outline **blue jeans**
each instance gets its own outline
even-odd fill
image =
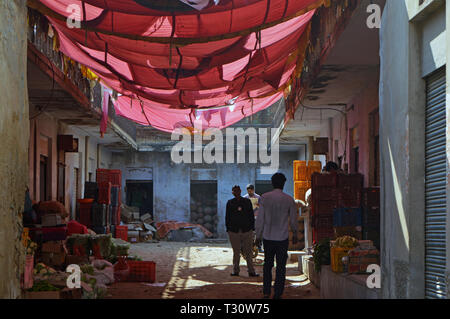
[[[274,266],[274,261],[276,257],[276,275],[274,289],[274,297],[281,297],[284,291],[285,282],[286,274],[286,264],[288,256],[288,252],[289,240],[281,241],[272,241],[264,239],[264,251],[265,257],[264,266],[263,283],[263,291],[264,295],[271,295],[272,279],[272,269]]]

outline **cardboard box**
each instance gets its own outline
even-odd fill
[[[147,213],[147,214],[142,215],[140,218],[140,220],[144,222],[144,223],[148,223],[149,224],[153,222],[153,221],[150,214]]]
[[[60,253],[65,252],[64,241],[52,241],[48,242],[42,243],[41,252],[46,253]]]
[[[129,229],[128,234],[128,242],[132,243],[136,243],[139,242],[139,231],[133,231],[135,230],[131,231]]]

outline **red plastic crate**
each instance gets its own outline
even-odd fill
[[[92,209],[93,203],[81,203],[80,201],[79,206],[79,222],[89,228],[92,226]]]
[[[360,202],[361,202],[362,194],[362,190],[363,189],[359,188],[350,187],[347,186],[345,187],[338,188],[338,193],[339,199],[349,199],[356,200],[356,199]]]
[[[318,230],[319,229],[328,229],[333,228],[333,215],[329,216],[321,217],[315,217],[314,220],[314,228]]]
[[[116,231],[115,238],[117,238],[121,239],[125,241],[127,241],[128,237],[128,228],[127,226],[123,226],[117,225],[116,227]]]
[[[335,228],[328,228],[324,229],[313,229],[313,239],[314,245],[322,240],[327,239],[333,240],[335,238],[334,229]]]
[[[121,186],[122,182],[121,170],[101,169],[97,169],[96,172],[96,179],[97,183],[106,183],[110,182],[113,185]]]
[[[363,200],[362,198],[363,203],[362,203],[364,207],[371,208],[380,207],[380,188],[367,188],[363,189]]]
[[[120,223],[120,206],[110,206],[111,210],[110,212],[111,216],[111,224],[114,225],[119,225]]]
[[[127,261],[130,272],[127,281],[132,282],[147,282],[154,283],[156,280],[156,276],[155,272],[156,270],[156,266],[155,262],[149,261],[132,261]]]
[[[111,188],[112,184],[109,182],[105,183],[99,183],[98,186],[98,203],[103,204],[110,205],[111,201]]]
[[[318,173],[314,173],[311,178],[312,182],[312,186],[314,190],[317,187],[336,187],[337,185],[337,174],[333,173],[325,174]]]
[[[356,199],[339,199],[338,203],[338,207],[343,208],[360,208],[361,206],[361,200],[358,198],[354,198]]]
[[[363,188],[364,176],[361,174],[338,174],[337,177],[337,186],[340,188],[345,187],[349,187],[358,189],[362,189]]]
[[[338,193],[336,188],[334,187],[317,187],[312,190],[312,195],[314,200],[321,200],[328,201],[337,200],[338,198]]]
[[[328,216],[333,215],[333,213],[334,209],[338,207],[338,203],[337,201],[333,201],[315,200],[317,201],[313,201],[312,211],[314,216],[324,216],[324,215]]]

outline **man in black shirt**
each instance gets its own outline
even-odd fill
[[[253,240],[255,227],[255,219],[252,204],[252,202],[248,199],[241,197],[241,190],[239,186],[234,186],[232,192],[235,197],[227,202],[226,213],[226,227],[233,250],[233,271],[232,276],[239,276],[240,268],[240,253],[242,248],[247,264],[248,272],[250,277],[258,277],[253,266],[252,253]]]

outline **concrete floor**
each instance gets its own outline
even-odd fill
[[[262,274],[263,270],[261,265],[256,266],[257,272],[261,274],[261,278],[248,278],[245,260],[241,259],[241,277],[231,277],[232,267],[232,250],[229,243],[186,243],[162,242],[156,243],[145,243],[133,244],[130,250],[130,255],[140,256],[143,260],[148,260],[156,262],[156,284],[142,283],[116,283],[110,286],[108,298],[117,299],[257,299],[262,298]],[[300,275],[297,263],[288,261],[285,293],[283,299],[313,299],[320,298],[320,291],[314,287],[304,275]],[[257,263],[261,264],[263,260],[263,254],[257,257]]]

